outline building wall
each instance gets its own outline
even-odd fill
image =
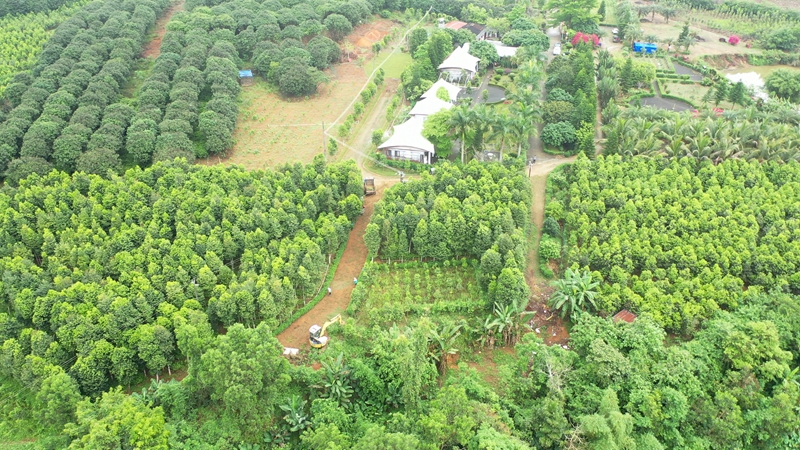
[[[409,148],[397,147],[383,148],[384,153],[388,159],[413,161],[426,164],[430,164],[430,154],[426,152]]]

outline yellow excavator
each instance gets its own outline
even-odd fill
[[[326,329],[331,325],[338,322],[339,324],[344,325],[344,322],[340,314],[339,313],[321,326],[315,324],[309,328],[310,335],[309,342],[312,348],[322,348],[326,346],[329,340],[329,336],[325,336]]]

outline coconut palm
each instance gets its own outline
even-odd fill
[[[463,103],[451,109],[451,114],[449,124],[451,131],[460,139],[460,145],[461,161],[463,165],[465,162],[465,146],[468,133],[472,130],[473,120],[473,116],[472,111],[467,103]]]
[[[517,146],[517,157],[521,155],[522,146],[527,143],[531,135],[537,133],[537,129],[533,126],[532,122],[523,115],[512,115],[510,118],[510,123],[511,127],[510,131],[511,139]]]
[[[491,130],[490,139],[495,139],[499,137],[500,141],[498,149],[500,153],[500,161],[502,161],[504,148],[507,137],[513,133],[513,123],[512,117],[500,114],[495,114],[491,124]]]
[[[593,281],[590,271],[586,271],[578,272],[569,267],[565,272],[564,277],[554,283],[556,290],[550,299],[550,305],[553,309],[561,311],[561,316],[574,320],[578,311],[589,305],[596,310],[596,305],[595,301],[597,296],[596,288],[601,283],[598,281]]]

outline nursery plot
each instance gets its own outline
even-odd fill
[[[461,317],[483,314],[488,306],[478,284],[474,266],[464,260],[454,263],[446,262],[442,264],[413,262],[397,264],[393,263],[375,264],[369,273],[367,295],[361,302],[356,316],[369,325],[387,325],[404,322],[409,316],[432,316],[439,317],[446,315]]]

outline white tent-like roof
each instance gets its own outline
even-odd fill
[[[443,79],[440,79],[434,83],[426,92],[421,95],[420,99],[425,99],[431,97],[436,97],[437,92],[440,88],[444,88],[448,93],[451,101],[455,101],[461,89],[461,88],[450,83]]]
[[[518,47],[505,46],[500,42],[498,41],[488,40],[485,41],[489,43],[495,47],[500,57],[511,57],[515,56],[517,51]]]
[[[454,69],[459,69],[475,73],[478,62],[481,59],[469,54],[469,43],[465,43],[460,47],[456,48],[445,60],[445,61],[437,67],[441,70]]]
[[[442,100],[434,95],[418,101],[408,114],[411,116],[428,116],[445,109],[449,109],[454,106],[450,103]]]
[[[419,118],[412,118],[401,124],[394,126],[394,130],[392,136],[378,147],[380,149],[396,147],[414,149],[430,153],[434,153],[434,145],[421,135],[423,127],[423,120]]]

